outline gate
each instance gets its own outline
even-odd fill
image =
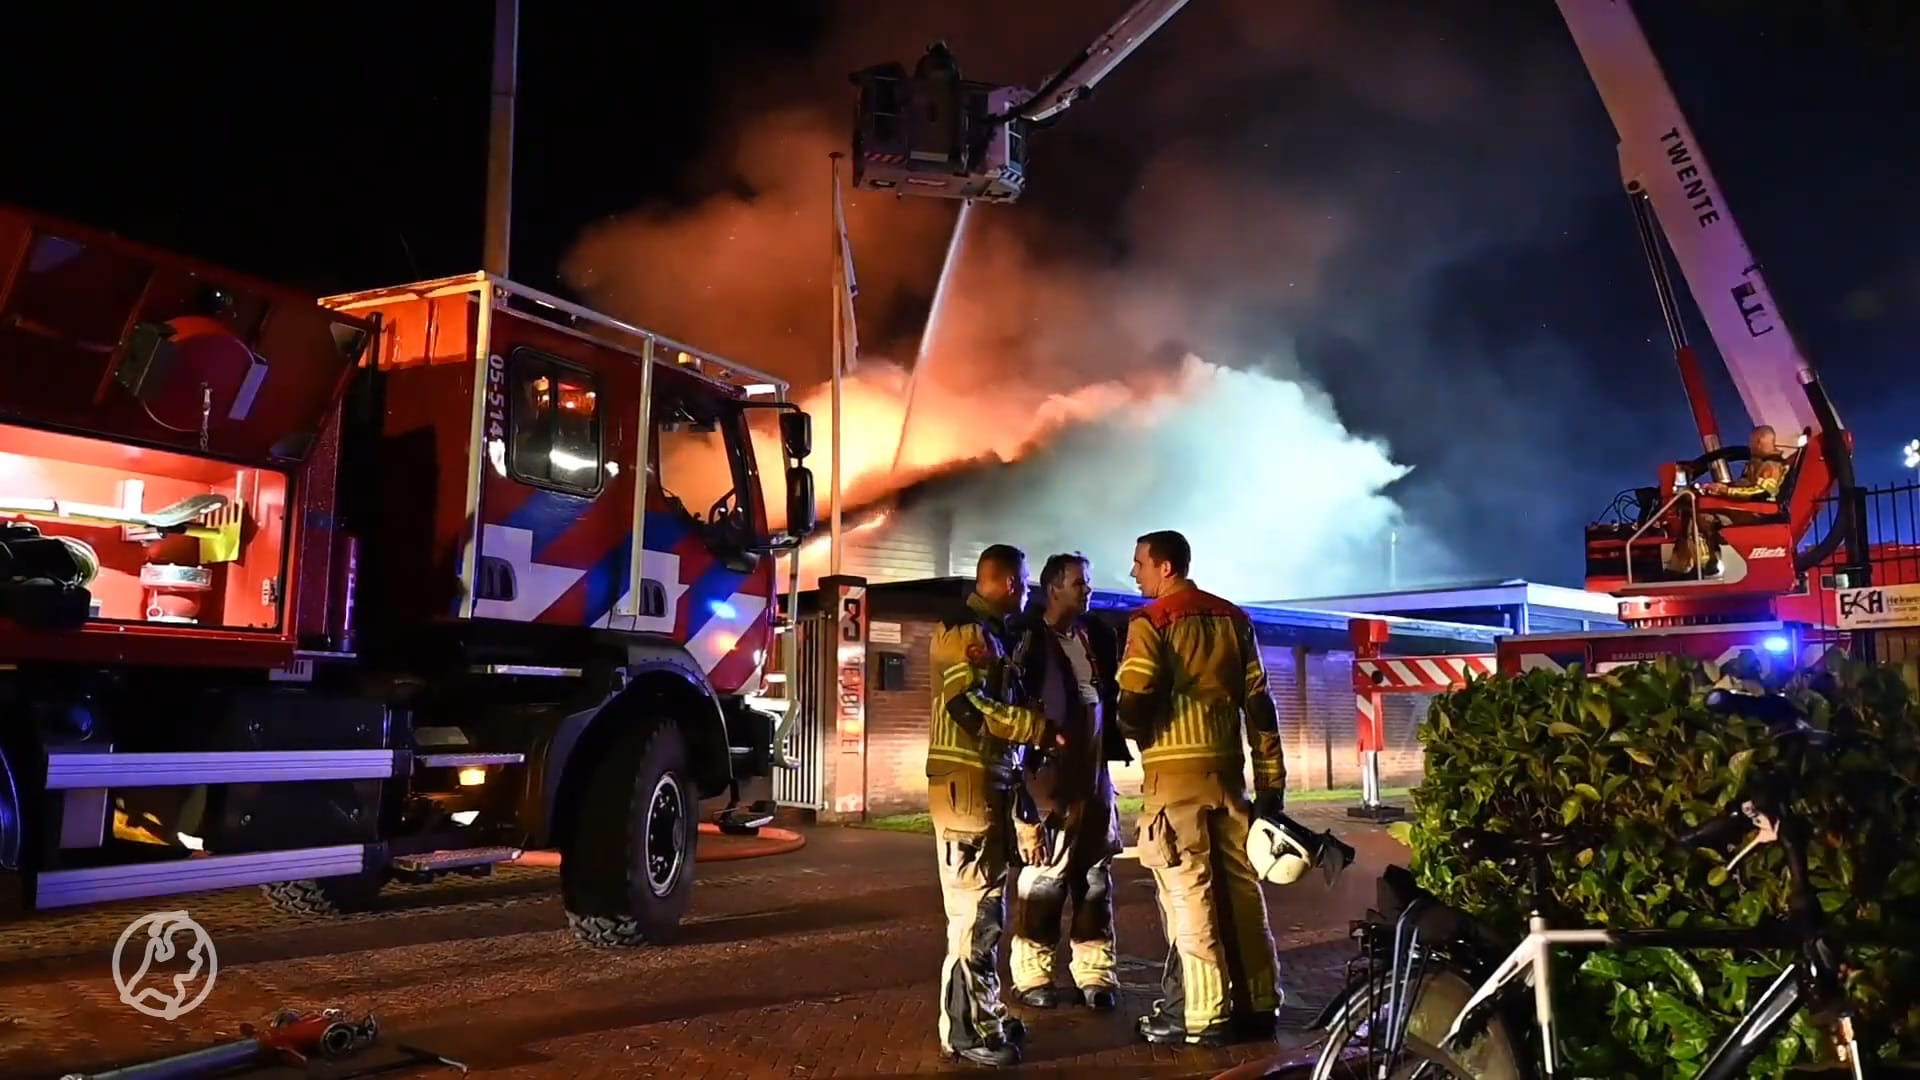
[[[1858,491],[1855,512],[1864,527],[1870,583],[1867,589],[1836,590],[1830,575],[1811,575],[1810,588],[1815,593],[1839,592],[1833,596],[1820,596],[1821,610],[1832,614],[1840,627],[1839,637],[1853,653],[1865,659],[1904,664],[1920,662],[1920,615],[1909,614],[1920,610],[1920,483],[1906,483]],[[1821,508],[1820,536],[1840,512],[1837,498],[1829,497]],[[1871,601],[1873,609],[1864,619],[1859,615],[1863,600]]]
[[[819,629],[822,621],[818,616],[804,616],[795,624],[781,627],[780,634],[798,633],[798,671],[782,672],[787,711],[794,719],[786,738],[786,755],[795,768],[774,768],[772,779],[773,795],[777,805],[815,811],[823,809],[822,764],[823,745],[820,702],[823,698],[820,682],[822,669]],[[780,640],[776,654],[784,664],[786,641]]]

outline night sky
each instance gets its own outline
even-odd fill
[[[1138,271],[1144,197],[1229,166],[1268,198],[1327,208],[1341,235],[1312,253],[1311,286],[1292,299],[1275,287],[1304,256],[1187,250],[1178,295],[1220,298],[1166,338],[1189,345],[1286,338],[1290,360],[1330,393],[1348,429],[1384,438],[1414,473],[1394,492],[1404,506],[1486,573],[1575,582],[1580,528],[1622,488],[1651,482],[1658,461],[1692,455],[1697,446],[1615,170],[1612,130],[1551,3],[1195,1],[1095,96],[1036,139],[1028,199],[994,211],[997,228],[1029,236],[1055,279],[1082,267]],[[160,4],[10,14],[0,197],[324,293],[478,269],[481,238],[491,3],[463,4],[328,5],[325,16],[281,19],[262,6],[206,17],[162,16]],[[934,36],[951,39],[968,77],[1035,83],[1124,9],[1126,0],[1070,0],[1035,18],[1031,1],[524,5],[513,277],[602,302],[624,315],[806,381],[826,371],[825,278],[750,250],[687,259],[707,280],[646,295],[595,294],[595,268],[567,261],[582,230],[633,213],[663,221],[715,194],[751,204],[769,182],[729,167],[729,151],[758,117],[786,107],[845,117],[850,69],[894,58],[910,63]],[[1920,338],[1920,80],[1919,21],[1898,5],[1663,2],[1636,5],[1740,224],[1854,436],[1863,481],[1900,480],[1899,446],[1920,432],[1911,375]],[[873,231],[942,211],[871,206],[854,225],[863,260],[863,338],[877,349],[918,335],[940,256],[937,240],[904,255]],[[758,293],[738,283],[783,274],[819,304],[769,317],[783,341],[745,332]],[[1712,369],[1723,430],[1746,426],[1725,375]],[[1201,216],[1236,213],[1231,186]],[[806,258],[827,259],[824,218]],[[811,146],[792,171],[824,171]]]

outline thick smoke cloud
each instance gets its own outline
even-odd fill
[[[1097,584],[1126,589],[1134,536],[1171,525],[1179,527],[1195,547],[1194,576],[1213,590],[1250,601],[1326,595],[1378,587],[1388,575],[1386,538],[1398,534],[1394,568],[1402,580],[1442,577],[1461,569],[1381,491],[1410,471],[1392,460],[1383,444],[1354,437],[1339,422],[1330,400],[1303,382],[1222,367],[1190,355],[1178,365],[1164,394],[1139,394],[1115,387],[1116,406],[1092,422],[1074,426],[1015,468],[962,485],[953,502],[958,535],[1004,537],[1040,558],[1051,552],[1081,550],[1091,557]],[[1312,464],[1264,473],[1254,462],[1291,459],[1301,445],[1314,449]]]
[[[1428,5],[1213,0],[1192,4],[1082,106],[1036,137],[1029,194],[1018,207],[978,207],[918,385],[907,466],[990,453],[1023,461],[966,487],[962,521],[1038,550],[1086,548],[1109,577],[1123,576],[1133,536],[1152,527],[1181,527],[1197,542],[1200,574],[1233,596],[1269,598],[1385,586],[1385,533],[1401,529],[1400,580],[1526,571],[1513,555],[1577,538],[1579,511],[1547,506],[1576,459],[1571,446],[1608,428],[1618,409],[1572,377],[1550,310],[1511,313],[1514,329],[1494,331],[1450,312],[1449,299],[1485,279],[1487,265],[1525,265],[1543,252],[1532,240],[1610,186],[1611,140],[1591,141],[1596,102],[1548,3],[1508,24],[1514,13],[1435,12]],[[742,75],[723,111],[734,118],[696,174],[711,195],[676,209],[644,208],[585,232],[569,256],[563,275],[599,305],[807,384],[825,378],[829,362],[829,151],[847,148],[848,71],[890,58],[910,62],[935,37],[951,43],[967,77],[1035,83],[1125,8],[1121,0],[1040,5],[995,0],[963,5],[841,5],[827,39],[803,62],[770,62]],[[953,204],[856,194],[847,208],[860,275],[861,332],[868,359],[912,357],[956,214]],[[897,369],[875,364],[848,389],[848,488],[855,503],[884,490],[904,381]],[[1587,399],[1575,416],[1546,419],[1529,399]],[[806,393],[824,451],[829,431],[823,394]],[[1461,556],[1497,530],[1499,547]],[[1536,494],[1518,511],[1514,491]]]

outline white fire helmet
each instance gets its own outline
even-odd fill
[[[1269,816],[1255,816],[1248,834],[1248,855],[1256,873],[1263,881],[1283,885],[1293,884],[1315,866],[1323,867],[1329,884],[1352,862],[1355,851],[1328,832],[1315,833],[1282,812]]]

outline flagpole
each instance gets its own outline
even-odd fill
[[[833,228],[833,264],[831,275],[833,290],[833,342],[831,390],[830,566],[830,575],[839,576],[842,570],[842,391],[845,351],[843,278],[844,256],[838,210],[840,194],[840,152],[830,154],[832,166]]]

